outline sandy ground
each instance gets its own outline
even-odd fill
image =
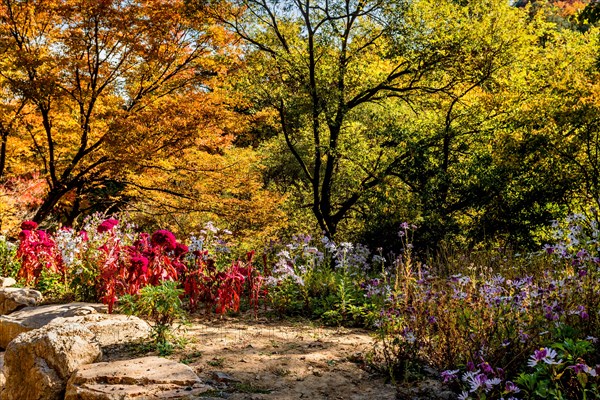
[[[372,375],[363,368],[363,359],[372,348],[373,340],[367,331],[355,329],[321,327],[304,322],[298,323],[241,317],[208,320],[199,318],[192,321],[184,330],[177,333],[187,341],[183,349],[177,350],[169,357],[187,364],[207,383],[215,388],[206,397],[235,400],[284,399],[349,399],[353,400],[372,399],[395,399],[395,389],[380,377]]]

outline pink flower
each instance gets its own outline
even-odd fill
[[[27,221],[23,221],[20,227],[21,227],[21,230],[31,230],[29,231],[36,230],[38,226],[38,225],[36,222],[29,220],[25,220]]]
[[[82,239],[82,240],[87,242],[89,239],[87,232],[85,230],[81,230],[78,234]]]
[[[168,250],[175,250],[177,244],[175,236],[170,231],[166,230],[158,230],[152,234],[151,239],[151,244],[154,246],[161,246]]]

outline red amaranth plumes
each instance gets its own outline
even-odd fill
[[[37,229],[38,225],[36,222],[29,220],[25,220],[27,221],[23,221],[20,227],[23,230],[27,230],[32,231]]]
[[[161,246],[168,250],[175,250],[177,243],[175,236],[170,231],[166,230],[158,230],[152,234],[151,238],[151,242],[152,246]]]
[[[102,233],[110,231],[117,225],[119,224],[119,221],[115,219],[108,219],[104,221],[98,226],[97,231],[98,233]]]

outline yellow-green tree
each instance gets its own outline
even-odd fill
[[[456,2],[452,1],[393,1],[363,0],[273,2],[267,1],[239,0],[238,7],[227,13],[226,23],[244,40],[248,48],[246,58],[251,67],[243,89],[253,94],[256,106],[273,110],[277,118],[273,126],[280,139],[279,144],[269,147],[282,161],[288,171],[286,182],[305,194],[301,201],[311,209],[319,228],[330,236],[335,235],[341,222],[354,212],[360,212],[361,201],[392,181],[402,180],[401,165],[414,154],[402,136],[411,130],[407,123],[418,111],[414,104],[429,101],[444,101],[446,109],[441,117],[449,119],[444,129],[423,139],[428,147],[442,145],[448,158],[453,139],[453,126],[459,123],[453,110],[469,95],[492,85],[497,74],[508,69],[515,59],[513,53],[527,37],[520,34],[525,28],[524,13],[501,1]],[[448,160],[440,168],[448,168]]]

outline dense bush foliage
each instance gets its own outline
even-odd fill
[[[542,244],[549,221],[598,202],[600,77],[597,2],[588,0],[476,1],[436,0],[347,2],[336,0],[265,2],[256,0],[119,2],[80,2],[78,7],[56,0],[6,0],[0,6],[0,88],[0,233],[10,237],[18,235],[21,220],[31,218],[43,227],[68,225],[95,212],[129,211],[133,221],[149,233],[166,226],[178,236],[201,229],[197,222],[212,220],[233,231],[249,252],[268,240],[301,232],[388,248],[399,245],[394,227],[407,219],[420,224],[413,243],[421,251],[455,245],[470,248],[509,244],[533,249]],[[31,241],[43,251],[44,238],[32,236]]]

